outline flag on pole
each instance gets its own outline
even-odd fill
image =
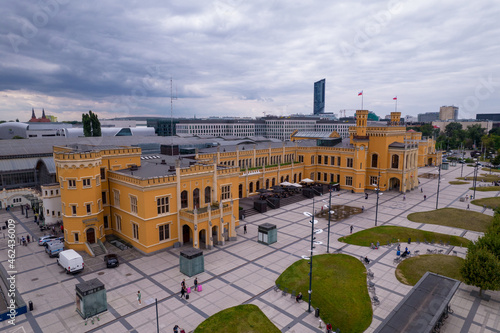
[[[397,100],[397,96],[393,98],[393,100]]]
[[[363,91],[360,91],[358,94],[358,96],[362,96],[363,95]]]

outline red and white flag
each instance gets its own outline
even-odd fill
[[[363,91],[360,91],[358,94],[358,96],[362,96],[363,95]]]
[[[392,98],[394,99],[392,100],[397,100],[397,96]]]

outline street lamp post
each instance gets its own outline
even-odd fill
[[[439,195],[440,182],[441,168],[442,164],[440,164],[439,167],[438,185],[437,189],[436,204],[436,210],[438,209],[438,205]]]
[[[331,204],[332,190],[330,187],[329,192],[330,192],[329,199],[328,216],[328,228],[327,245],[327,253],[329,253],[330,234],[331,214],[332,212],[331,209]]]
[[[313,252],[314,246],[313,242],[314,238],[314,218],[315,220],[314,211],[314,196],[313,199],[313,206],[311,220],[311,241],[310,258],[309,265],[310,263],[309,282],[309,288],[308,292],[309,296],[308,307],[308,312],[311,312],[311,304],[312,284],[312,274]]]
[[[473,199],[475,199],[476,187],[477,179],[478,167],[478,163],[479,162],[475,161],[474,170],[474,188]]]

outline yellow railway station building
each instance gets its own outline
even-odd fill
[[[340,189],[360,193],[378,188],[382,191],[395,190],[403,193],[418,188],[417,169],[422,166],[441,164],[441,153],[435,150],[435,141],[429,138],[423,139],[420,132],[408,131],[400,122],[400,112],[392,112],[390,123],[367,123],[368,110],[357,110],[356,125],[349,128],[349,138],[343,139],[335,134],[323,139],[289,141],[277,144],[244,144],[203,149],[188,157],[162,155],[160,159],[152,161],[141,160],[141,149],[136,147],[79,145],[55,146],[53,150],[57,178],[60,187],[64,235],[67,247],[93,254],[92,248],[105,241],[105,235],[114,235],[124,240],[143,253],[150,253],[170,247],[190,246],[206,249],[237,239],[236,228],[239,224],[239,199],[257,194],[259,189],[272,187],[286,181],[297,184],[307,177],[319,184],[338,184]]]

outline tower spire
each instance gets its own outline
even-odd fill
[[[31,118],[33,119],[37,119],[36,118],[34,111],[34,108],[32,108],[32,114]]]
[[[42,119],[46,119],[45,112],[43,108],[42,111]]]

